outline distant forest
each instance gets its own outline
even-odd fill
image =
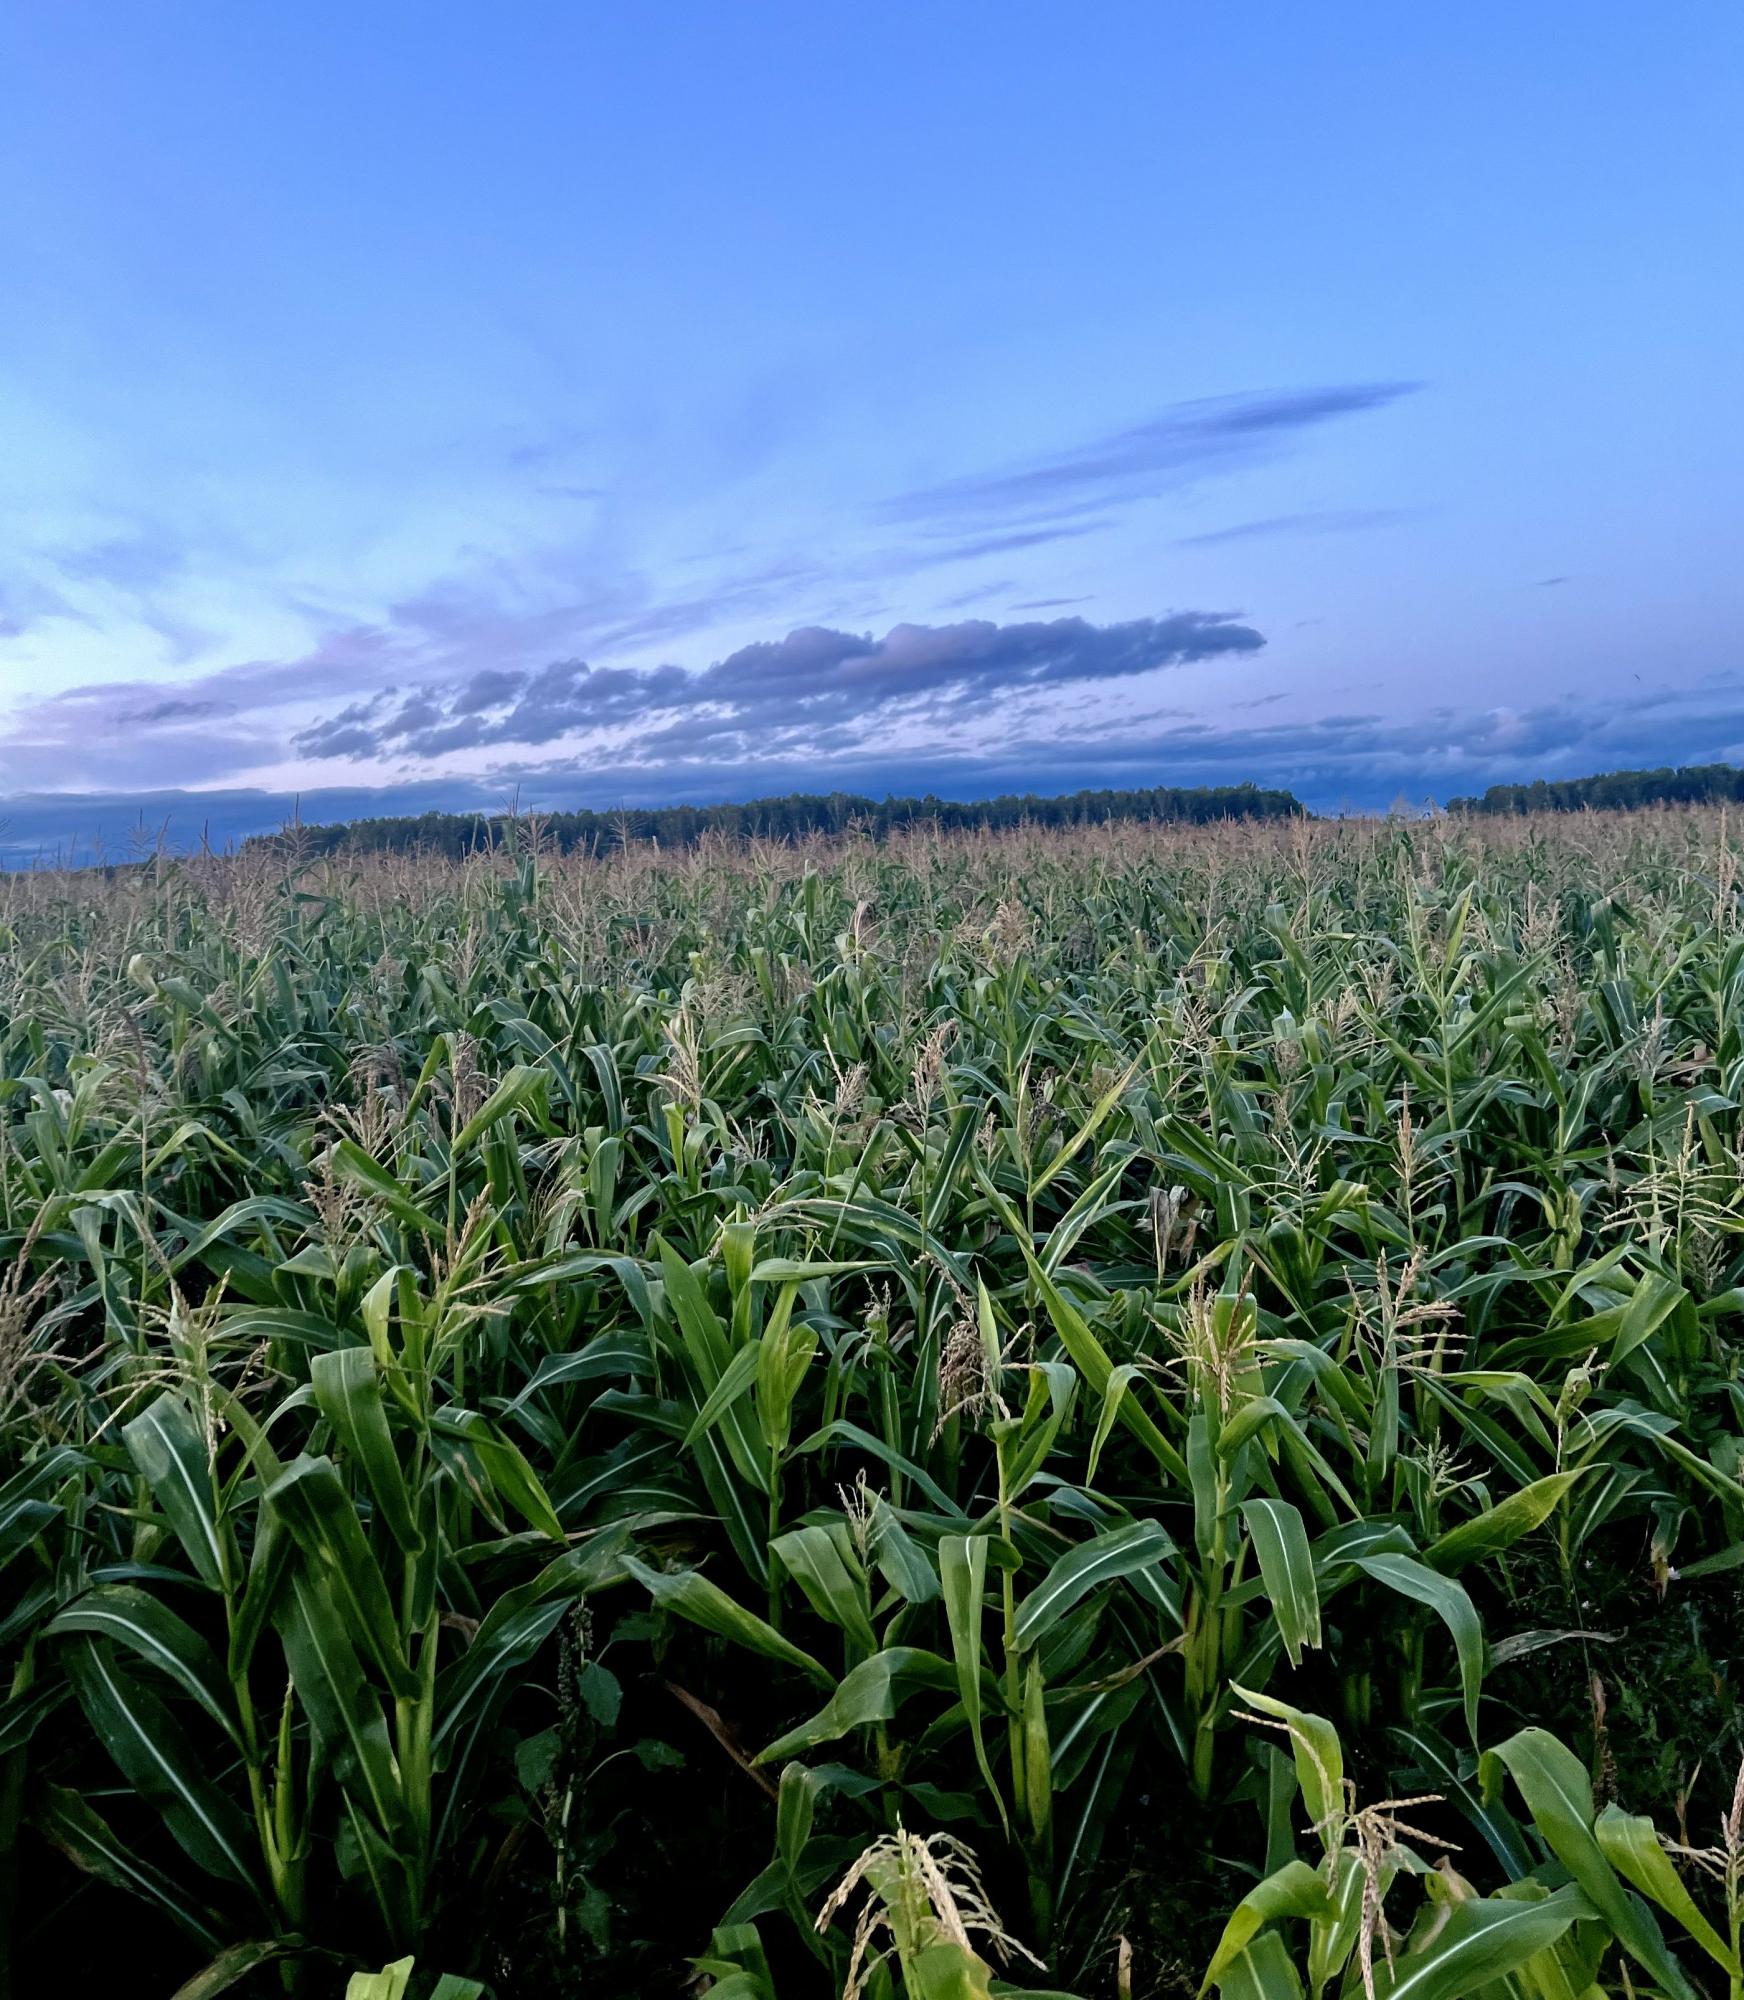
[[[1660,804],[1716,803],[1744,799],[1744,770],[1728,764],[1716,764],[1619,771],[1578,778],[1491,786],[1479,797],[1450,799],[1447,809],[1453,813],[1509,816],[1551,811],[1632,809]]]
[[[1008,795],[971,803],[926,797],[876,799],[846,793],[802,794],[717,805],[542,813],[536,816],[544,836],[562,850],[609,851],[623,844],[653,842],[665,847],[686,847],[708,835],[785,840],[861,827],[879,839],[899,829],[926,824],[949,829],[1007,828],[1022,824],[1055,827],[1123,820],[1202,823],[1226,820],[1276,819],[1304,815],[1305,809],[1291,792],[1249,786],[1086,790],[1063,796]],[[375,818],[300,828],[298,838],[312,852],[418,850],[457,856],[498,844],[511,827],[510,815],[428,813],[419,816]]]
[[[682,849],[709,835],[786,840],[859,828],[880,839],[902,829],[926,825],[952,830],[1072,826],[1127,821],[1201,824],[1227,820],[1267,820],[1312,816],[1292,792],[1248,785],[1085,790],[1060,796],[1006,795],[979,801],[952,801],[931,796],[875,798],[848,793],[796,794],[737,803],[522,814],[519,823],[536,816],[543,836],[564,851],[608,852],[630,842]],[[1590,809],[1625,810],[1656,805],[1744,801],[1744,769],[1725,764],[1611,772],[1578,778],[1492,786],[1479,796],[1451,799],[1446,809],[1454,815],[1505,816]],[[296,837],[307,853],[416,851],[457,857],[501,844],[518,822],[514,814],[431,813],[300,826]],[[283,833],[251,839],[279,843]]]

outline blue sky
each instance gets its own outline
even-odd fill
[[[523,801],[604,804],[835,787],[953,791],[1258,779],[1327,807],[1463,792],[1500,778],[1744,754],[1739,602],[1744,15],[1723,4],[977,6],[161,5],[11,3],[0,18],[0,269],[0,786],[17,841],[111,831],[138,808],[236,832],[301,792],[310,811]]]

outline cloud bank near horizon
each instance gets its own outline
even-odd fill
[[[1304,722],[1219,725],[1168,715],[1116,733],[1085,723],[1024,732],[974,751],[888,753],[875,745],[832,757],[761,755],[678,760],[656,767],[614,760],[523,759],[486,779],[425,777],[385,786],[347,785],[292,792],[263,789],[19,795],[0,803],[0,863],[17,867],[45,858],[118,858],[135,838],[165,829],[171,846],[223,845],[282,825],[297,810],[307,823],[441,811],[499,811],[515,799],[523,808],[551,810],[713,802],[799,792],[848,791],[876,797],[925,794],[969,800],[1004,793],[1058,794],[1084,788],[1252,783],[1291,790],[1312,810],[1380,811],[1402,796],[1413,804],[1479,791],[1493,783],[1722,759],[1744,763],[1744,675],[1717,674],[1694,690],[1648,690],[1631,706],[1596,713],[1574,692],[1520,710],[1439,708],[1412,719],[1357,712]]]
[[[827,759],[868,753],[899,727],[922,758],[1012,733],[1051,701],[1196,663],[1249,658],[1264,649],[1264,635],[1228,611],[1183,610],[1099,626],[1078,615],[1008,623],[973,618],[942,625],[896,624],[881,637],[812,625],[742,647],[697,672],[675,664],[620,668],[571,659],[403,679],[404,656],[366,634],[349,634],[299,661],[245,663],[167,685],[145,680],[87,683],[25,705],[0,739],[0,785],[23,790],[52,770],[63,789],[122,790],[234,780],[293,763],[315,783],[415,777],[419,765],[482,782],[560,744],[578,767],[629,766],[657,785],[667,769],[738,765],[748,758]]]

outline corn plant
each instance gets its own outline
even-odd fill
[[[1744,1546],[1744,1175],[1744,942],[1735,833],[1717,812],[1542,820],[1098,828],[558,853],[525,821],[466,859],[281,843],[0,885],[0,1888],[13,1990],[129,1902],[194,1991],[316,1992],[414,1960],[510,1992],[591,1979],[631,1991],[692,1969],[726,1993],[1162,1989],[1237,1903],[1244,1980],[1434,1983],[1435,1938],[1539,1938],[1498,1987],[1736,1981],[1737,1816],[1681,1703],[1733,1735],[1727,1634]],[[1355,1795],[1303,1777],[1299,1717],[1339,1739]],[[1543,1803],[1575,1770],[1574,1814],[1610,1876]],[[1658,1650],[1689,1664],[1675,1690],[1636,1663]]]

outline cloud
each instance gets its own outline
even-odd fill
[[[1020,729],[987,743],[892,751],[865,734],[828,751],[746,748],[727,756],[711,745],[703,756],[588,756],[507,764],[489,777],[430,778],[384,786],[304,791],[299,805],[306,822],[446,810],[497,811],[517,781],[523,805],[546,809],[715,801],[837,788],[881,797],[894,792],[969,799],[1010,792],[1049,795],[1085,787],[1255,783],[1287,788],[1318,811],[1383,809],[1401,793],[1414,801],[1479,791],[1491,783],[1744,757],[1744,687],[1659,690],[1640,702],[1596,710],[1573,695],[1522,709],[1438,709],[1408,719],[1357,713],[1227,727],[1172,714]],[[114,857],[141,821],[154,829],[168,819],[172,843],[191,847],[206,829],[217,844],[281,825],[297,803],[290,793],[137,791],[14,797],[4,804],[0,861],[17,866],[56,852],[91,858],[93,841]]]
[[[1114,504],[1150,498],[1214,473],[1238,470],[1274,455],[1302,433],[1337,420],[1383,408],[1422,387],[1419,383],[1394,381],[1227,395],[1177,404],[1146,421],[1076,447],[992,474],[973,475],[915,489],[886,503],[886,518],[912,523],[1057,521]]]
[[[53,560],[63,575],[76,581],[101,584],[125,592],[143,595],[155,591],[178,576],[186,567],[187,551],[165,532],[139,532],[57,552]]]
[[[998,597],[1007,596],[1017,586],[1013,579],[999,579],[960,591],[941,601],[940,609],[958,610]]]
[[[433,757],[500,746],[537,746],[578,734],[636,725],[645,754],[696,753],[701,746],[748,735],[823,751],[899,713],[938,722],[990,717],[1005,703],[1079,683],[1108,682],[1201,660],[1256,653],[1265,640],[1230,613],[1185,611],[1099,627],[1079,617],[1001,625],[978,619],[938,626],[899,624],[880,639],[815,625],[742,648],[696,674],[668,664],[646,669],[600,667],[581,660],[558,660],[530,675],[475,675],[455,686],[418,689],[393,714],[363,713],[355,703],[299,732],[295,746],[308,757]]]
[[[1423,519],[1422,509],[1363,509],[1312,511],[1280,515],[1234,524],[1223,528],[1177,538],[1176,547],[1206,547],[1251,540],[1295,536],[1312,536],[1357,533]]]

